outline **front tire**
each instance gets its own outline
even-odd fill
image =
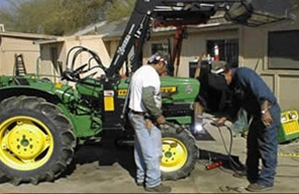
[[[14,185],[18,185],[21,183],[28,183],[37,184],[44,181],[53,181],[65,170],[72,160],[76,143],[76,138],[72,131],[72,124],[61,112],[57,106],[37,97],[20,96],[6,99],[0,103],[0,177],[7,179]]]
[[[195,139],[190,132],[186,129],[178,133],[175,128],[171,126],[161,127],[162,133],[162,142],[163,152],[161,164],[160,168],[162,172],[162,180],[177,180],[189,176],[195,166],[196,162],[198,159],[198,150]]]

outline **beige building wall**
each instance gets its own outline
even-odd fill
[[[0,37],[1,38],[0,53],[0,74],[3,75],[13,75],[15,60],[15,54],[22,54],[27,73],[35,73],[35,68],[37,60],[40,55],[40,53],[38,45],[34,45],[32,39],[27,39],[12,37]]]

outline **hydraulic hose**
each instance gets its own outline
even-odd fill
[[[229,163],[231,168],[232,168],[234,172],[235,172],[239,171],[235,168],[241,168],[241,166],[235,162],[231,155],[233,143],[233,130],[230,126],[225,123],[224,124],[220,126],[216,124],[216,119],[215,117],[205,116],[200,116],[201,119],[206,119],[211,121],[210,124],[218,129],[221,139],[222,140],[225,151],[226,152],[229,159]],[[221,127],[226,127],[224,128],[228,129],[230,136],[230,142],[229,147],[227,147],[222,131]]]

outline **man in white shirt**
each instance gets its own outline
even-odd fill
[[[130,85],[129,118],[131,122],[132,126],[135,130],[134,157],[137,168],[136,177],[136,182],[138,186],[145,186],[145,190],[151,192],[160,192],[164,193],[171,192],[171,187],[163,185],[161,182],[161,173],[160,168],[162,153],[162,137],[160,129],[151,122],[154,121],[154,123],[161,124],[165,122],[161,107],[162,103],[160,90],[161,84],[160,79],[160,75],[165,72],[167,61],[158,54],[155,54],[149,58],[147,65],[143,65],[133,74]]]

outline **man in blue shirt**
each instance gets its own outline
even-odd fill
[[[247,67],[229,68],[227,64],[223,69],[217,72],[225,77],[227,83],[232,94],[232,104],[227,113],[228,116],[220,118],[217,122],[218,125],[222,125],[228,119],[236,118],[235,117],[239,109],[243,108],[253,119],[250,125],[247,138],[247,145],[246,172],[247,178],[250,183],[246,190],[254,192],[260,192],[270,190],[274,187],[274,178],[276,173],[277,161],[277,153],[278,145],[277,134],[280,127],[280,120],[281,110],[276,98],[273,93],[260,76],[256,72]],[[260,158],[262,165],[260,171],[259,168]]]

